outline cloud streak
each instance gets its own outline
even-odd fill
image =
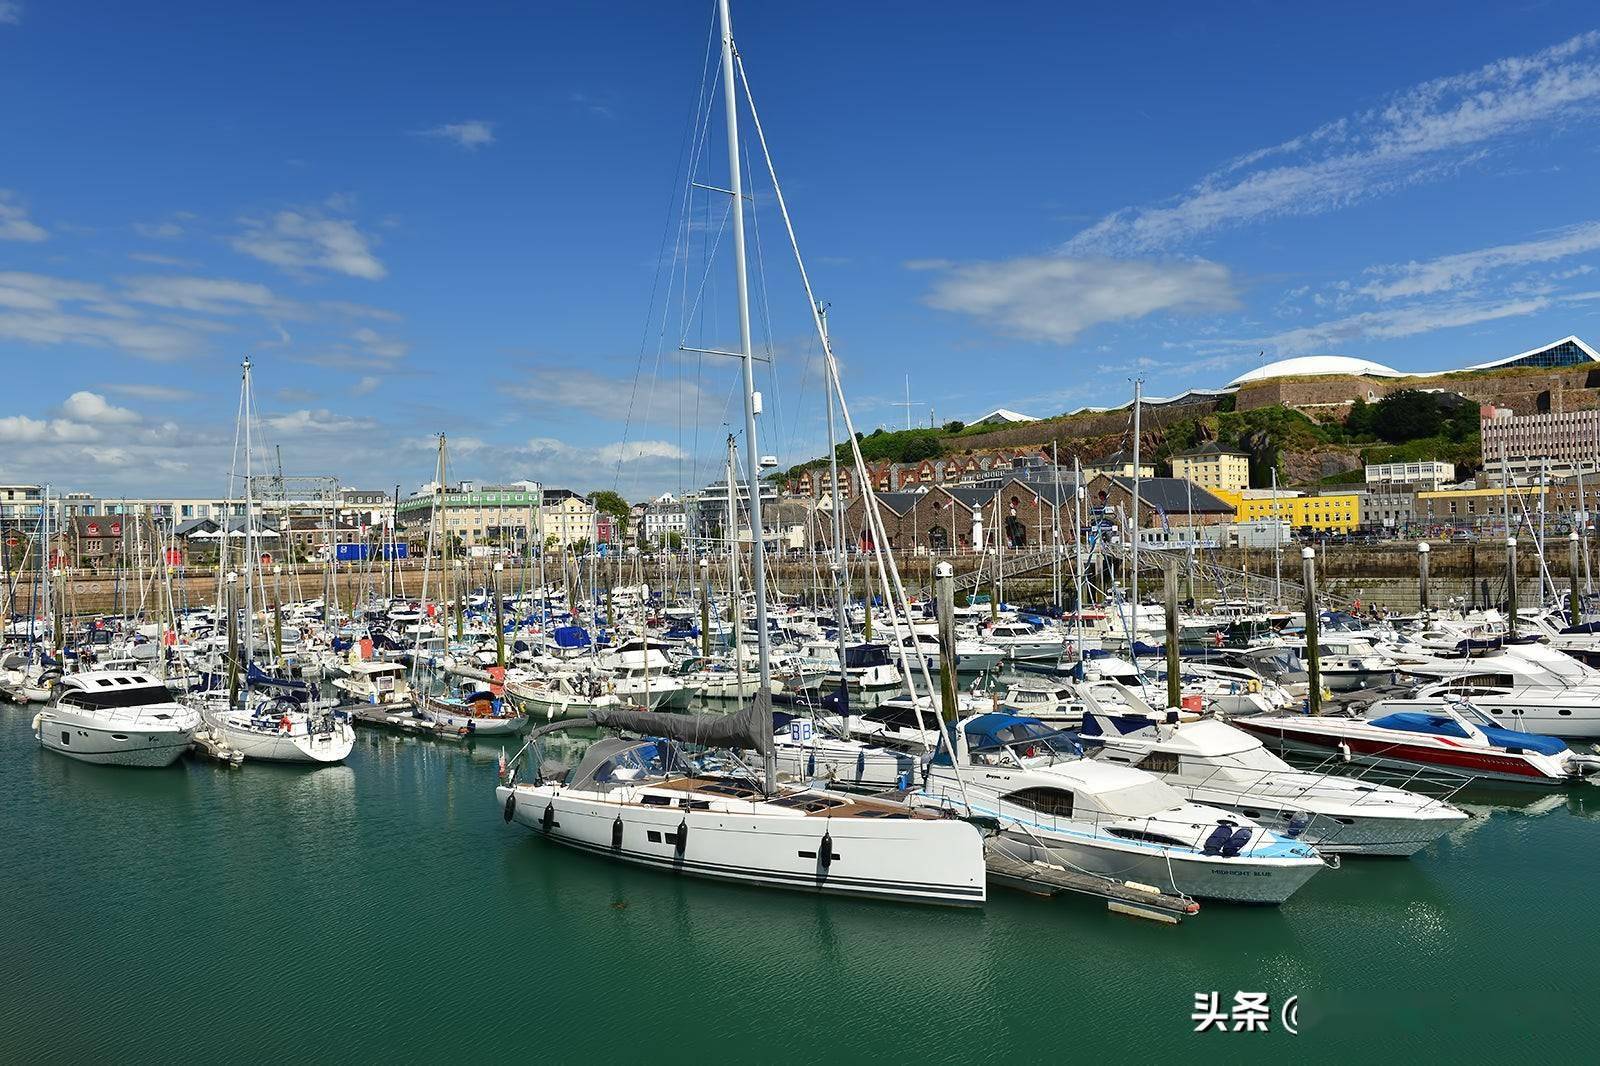
[[[320,271],[370,280],[380,280],[386,276],[387,269],[374,252],[375,239],[362,232],[352,220],[330,217],[316,209],[280,210],[267,219],[243,219],[245,230],[229,242],[236,251],[278,267],[297,277]]]
[[[421,136],[447,140],[466,150],[473,151],[495,143],[494,123],[482,120],[469,120],[461,122],[444,124],[421,132]]]
[[[938,261],[923,261],[910,265],[943,273],[923,301],[934,308],[970,315],[1003,333],[1029,340],[1069,344],[1091,327],[1105,323],[1133,321],[1158,312],[1218,312],[1239,307],[1238,288],[1226,266],[1203,260],[1164,262],[1052,257],[1029,257],[1009,260],[954,264]]]
[[[1600,105],[1600,31],[1590,31],[1531,55],[1502,59],[1470,72],[1425,82],[1395,95],[1376,108],[1340,119],[1278,145],[1252,152],[1209,175],[1170,204],[1118,210],[1072,238],[1063,249],[1068,254],[1124,254],[1170,249],[1219,230],[1281,216],[1319,214],[1455,171],[1512,135],[1547,126]]]
[[[45,241],[49,236],[48,232],[30,219],[27,210],[10,190],[0,189],[0,240],[34,243]],[[5,7],[0,4],[0,22],[4,22]]]

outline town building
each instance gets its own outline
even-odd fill
[[[543,492],[543,507],[538,510],[537,525],[544,545],[557,548],[566,548],[581,542],[596,543],[598,513],[587,499],[575,492],[565,489],[548,489]]]
[[[1364,469],[1364,478],[1369,487],[1402,484],[1432,490],[1455,482],[1456,475],[1454,463],[1434,460],[1367,464]]]
[[[726,546],[729,502],[728,482],[723,478],[685,497],[685,529],[689,539],[697,549],[710,550]],[[734,536],[746,543],[750,543],[749,504],[750,497],[748,483],[736,475],[734,500],[739,528]],[[760,481],[760,489],[763,530],[770,534],[776,520],[776,506],[779,499],[778,486],[768,478]],[[887,477],[887,463],[882,473]]]
[[[687,536],[687,512],[684,504],[669,493],[665,493],[639,508],[636,520],[641,547],[670,547],[675,537],[680,545]]]
[[[1087,503],[1104,516],[1108,513],[1120,516],[1119,524],[1125,524],[1132,513],[1133,499],[1136,486],[1139,497],[1139,527],[1169,528],[1177,525],[1229,523],[1235,519],[1235,507],[1222,491],[1212,491],[1180,478],[1141,478],[1136,481],[1132,477],[1099,475],[1087,484]]]
[[[1012,479],[995,488],[940,484],[925,491],[876,494],[887,547],[901,551],[943,554],[995,549],[997,525],[1006,550],[1029,550],[1054,542],[1055,512],[1051,497],[1020,479]],[[871,526],[867,520],[864,501],[856,499],[846,509],[844,519],[845,535],[857,550],[870,550],[874,544]],[[831,538],[831,529],[824,524],[818,538]]]
[[[1417,486],[1408,484],[1371,482],[1362,496],[1360,505],[1361,525],[1365,528],[1404,534],[1416,520]],[[1437,485],[1426,486],[1427,492],[1436,489]]]
[[[1325,532],[1350,532],[1361,525],[1361,494],[1354,492],[1309,495],[1280,490],[1274,494],[1263,490],[1255,490],[1241,495],[1219,490],[1217,496],[1234,503],[1237,521],[1275,520],[1286,521],[1296,530],[1307,529]]]
[[[1483,471],[1492,484],[1498,484],[1504,475],[1513,485],[1525,485],[1546,477],[1574,476],[1580,469],[1587,474],[1600,469],[1600,409],[1590,408],[1561,412],[1518,415],[1507,409],[1484,406],[1480,422]]]
[[[1142,456],[1136,472],[1131,451],[1122,450],[1101,459],[1083,463],[1082,470],[1087,477],[1092,478],[1101,476],[1121,478],[1132,478],[1136,476],[1142,479],[1152,479],[1155,474],[1155,467],[1146,457]]]
[[[1186,479],[1206,489],[1221,489],[1231,491],[1242,491],[1249,488],[1249,453],[1224,446],[1212,440],[1171,457],[1172,474],[1175,478]]]
[[[520,481],[502,485],[481,485],[473,481],[463,481],[454,486],[428,485],[400,502],[397,508],[399,523],[410,540],[425,543],[430,529],[454,537],[461,546],[497,545],[515,547],[526,544],[531,530],[542,525],[539,519],[541,500],[548,504],[549,497],[536,482]],[[434,526],[436,506],[441,510],[440,525]],[[592,537],[592,512],[590,508],[591,523],[585,530]]]

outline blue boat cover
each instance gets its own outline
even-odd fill
[[[592,642],[587,630],[579,626],[564,626],[556,628],[551,634],[558,647],[567,648],[578,648],[590,646]]]
[[[1460,738],[1469,736],[1458,722],[1449,717],[1418,712],[1396,712],[1370,722],[1373,726],[1401,731]],[[1559,738],[1510,730],[1495,726],[1478,726],[1480,730],[1493,745],[1500,748],[1517,751],[1530,751],[1554,756],[1568,749],[1567,745]]]

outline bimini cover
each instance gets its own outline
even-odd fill
[[[846,655],[845,664],[847,668],[862,668],[889,665],[887,648],[882,645],[864,643],[847,647],[845,651]]]
[[[1460,724],[1448,716],[1433,715],[1422,712],[1397,712],[1371,721],[1372,725],[1387,729],[1464,739],[1469,736]],[[1494,746],[1511,751],[1526,751],[1549,755],[1555,755],[1567,750],[1567,745],[1558,738],[1485,725],[1477,727]]]
[[[590,646],[592,642],[587,630],[579,626],[562,626],[553,630],[552,637],[559,648],[578,648]]]

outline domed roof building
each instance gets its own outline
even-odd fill
[[[1276,378],[1316,376],[1358,376],[1401,377],[1405,375],[1395,369],[1373,361],[1354,357],[1330,355],[1318,355],[1283,359],[1246,372],[1228,383],[1229,388]]]

